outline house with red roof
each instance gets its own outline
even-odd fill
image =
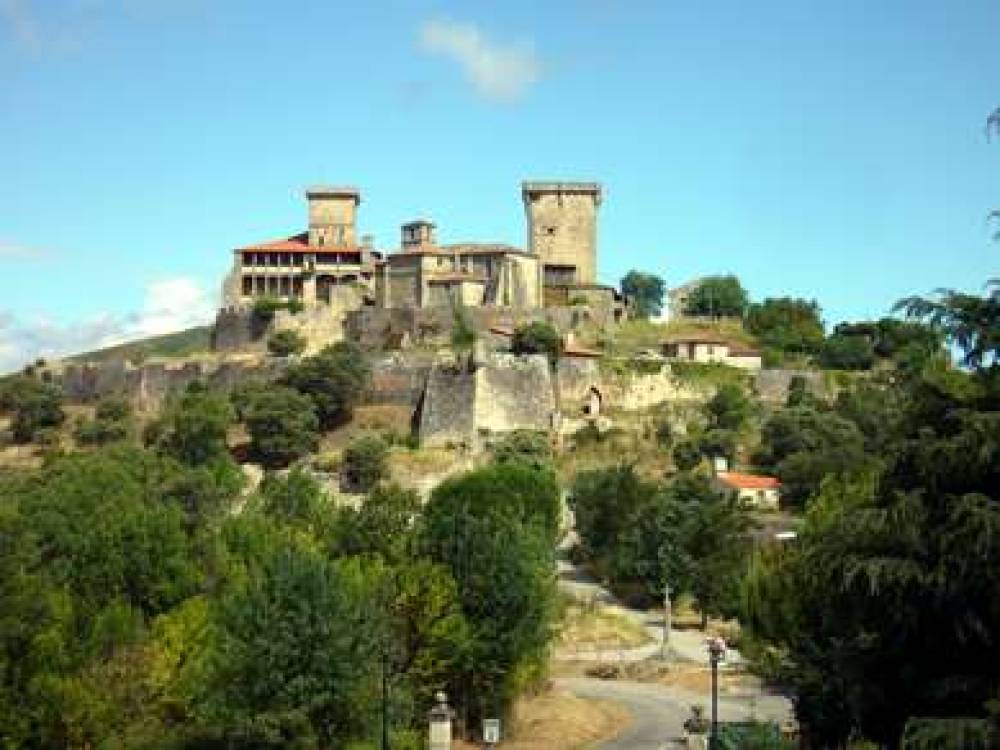
[[[748,506],[761,510],[778,510],[780,503],[780,493],[781,483],[779,479],[773,476],[741,472],[725,471],[719,471],[713,479],[713,483],[717,490],[724,493],[733,493]]]

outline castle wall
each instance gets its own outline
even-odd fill
[[[510,355],[495,355],[476,369],[476,380],[474,410],[474,426],[477,437],[495,433],[503,433],[522,429],[546,431],[553,426],[556,407],[553,390],[553,381],[547,357],[540,355],[520,357]]]
[[[422,444],[430,447],[451,445],[472,445],[474,438],[474,411],[476,384],[476,374],[463,365],[451,362],[434,364],[429,373],[419,418],[419,436]]]

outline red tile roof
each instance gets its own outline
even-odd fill
[[[235,252],[254,251],[291,252],[311,253],[318,252],[328,253],[345,252],[361,252],[364,248],[356,246],[345,247],[327,246],[310,246],[308,242],[308,232],[304,232],[286,238],[258,243],[238,248]]]
[[[737,472],[720,472],[717,477],[719,481],[728,486],[735,489],[776,489],[781,487],[781,482],[775,477],[763,475],[759,475]]]

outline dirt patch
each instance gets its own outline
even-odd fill
[[[506,750],[578,750],[617,736],[629,725],[632,719],[631,714],[621,705],[613,702],[580,698],[563,691],[553,690],[540,695],[523,699],[516,704],[509,731],[505,731],[502,746]],[[478,750],[482,745],[473,743],[457,742],[453,746],[457,750]]]

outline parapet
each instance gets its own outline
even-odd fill
[[[602,199],[602,187],[600,183],[596,182],[548,181],[524,181],[522,185],[522,198],[527,201],[531,196],[539,194],[566,194],[570,193],[595,195],[595,202],[600,203]]]
[[[356,204],[360,203],[360,191],[357,187],[349,186],[315,185],[306,188],[306,194],[308,199],[319,198],[353,198]]]

